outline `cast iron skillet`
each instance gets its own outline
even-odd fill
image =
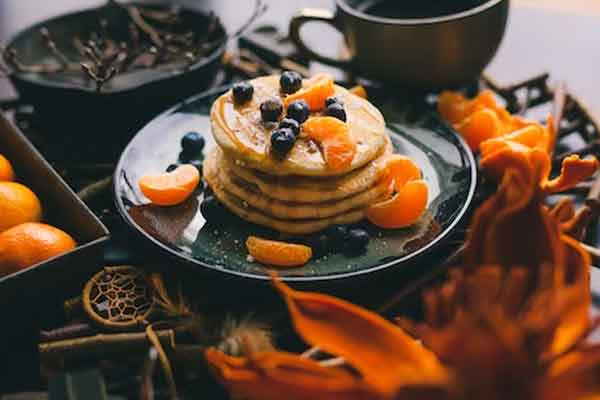
[[[159,207],[149,204],[140,191],[137,183],[142,175],[163,172],[170,164],[178,162],[181,138],[189,131],[195,131],[203,135],[206,141],[205,153],[215,145],[210,130],[209,112],[212,101],[227,88],[223,88],[191,98],[155,118],[135,136],[124,151],[115,171],[114,181],[115,201],[120,214],[136,233],[146,254],[158,254],[164,256],[152,259],[171,273],[187,270],[196,282],[212,282],[207,290],[218,288],[213,279],[229,282],[222,289],[239,285],[243,293],[268,281],[269,277],[264,266],[247,261],[244,242],[249,234],[289,241],[285,236],[236,218],[218,223],[206,223],[199,206],[204,194],[202,188],[183,204],[172,207]],[[408,155],[417,162],[430,189],[430,199],[427,215],[417,226],[393,231],[383,231],[364,223],[372,238],[367,252],[356,257],[332,254],[317,257],[304,267],[280,271],[281,279],[306,288],[331,291],[361,287],[369,280],[371,289],[392,283],[398,287],[402,284],[428,274],[442,260],[444,243],[463,221],[473,200],[476,184],[476,162],[464,141],[432,112],[423,113],[415,122],[404,122],[401,106],[392,102],[377,105],[382,111],[386,119],[388,130],[397,152]]]
[[[142,126],[149,118],[180,100],[198,92],[212,83],[219,69],[221,59],[226,47],[227,32],[219,20],[210,38],[219,44],[213,51],[184,69],[174,70],[166,68],[131,71],[115,77],[98,93],[93,82],[70,78],[60,74],[45,74],[10,71],[10,78],[22,99],[35,107],[36,119],[43,127],[43,132],[50,132],[58,143],[70,152],[69,156],[78,159],[115,158],[134,132]],[[49,56],[49,49],[44,45],[40,29],[46,27],[61,51],[74,60],[80,58],[73,44],[73,37],[78,36],[86,38],[91,31],[98,31],[100,17],[105,19],[113,37],[127,37],[128,21],[125,11],[112,8],[99,7],[60,16],[29,27],[12,38],[6,48],[17,50],[20,61],[31,65],[42,62]],[[180,14],[184,25],[198,35],[202,35],[208,28],[209,14],[182,7]],[[163,2],[154,4],[153,7],[171,4]]]

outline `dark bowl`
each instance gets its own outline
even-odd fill
[[[11,71],[10,78],[22,99],[35,107],[37,121],[44,126],[44,132],[51,132],[71,150],[73,158],[113,159],[136,131],[151,117],[165,108],[213,83],[220,66],[220,61],[225,50],[227,34],[219,19],[211,37],[218,44],[210,53],[184,68],[158,68],[134,70],[117,75],[104,86],[101,92],[97,92],[95,84],[84,79],[83,73],[70,76],[62,73],[47,74],[15,71]],[[64,15],[39,23],[20,32],[9,43],[7,48],[17,50],[20,62],[34,64],[46,61],[50,53],[43,40],[40,29],[44,27],[50,32],[58,48],[70,59],[77,60],[81,58],[73,45],[73,37],[78,36],[86,39],[92,31],[98,31],[100,18],[106,19],[112,37],[119,39],[127,36],[127,13],[122,11],[101,7]],[[210,15],[199,11],[185,8],[180,10],[183,24],[197,35],[203,35],[208,28]],[[151,7],[159,7],[159,2]]]

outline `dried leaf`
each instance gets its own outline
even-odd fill
[[[285,299],[296,330],[306,342],[336,356],[342,357],[353,367],[360,372],[366,382],[384,396],[391,396],[403,386],[422,385],[441,385],[447,383],[450,378],[448,371],[441,365],[435,355],[390,322],[379,316],[359,307],[339,299],[321,294],[295,291],[279,281],[275,281],[275,285]]]

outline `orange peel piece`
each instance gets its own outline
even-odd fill
[[[335,93],[335,88],[333,79],[328,74],[319,74],[307,81],[305,87],[292,94],[289,95],[283,100],[286,107],[293,102],[299,100],[304,100],[308,103],[309,107],[312,112],[323,110],[326,106],[325,103],[326,99]]]
[[[329,168],[335,171],[342,171],[350,167],[356,153],[357,147],[349,132],[347,124],[333,117],[314,117],[307,120],[302,126],[303,132],[311,139],[317,142],[321,147],[326,162]]]
[[[249,254],[260,263],[272,266],[285,267],[297,267],[306,264],[312,257],[312,250],[309,246],[265,239],[254,236],[249,236],[245,243]]]
[[[190,164],[180,166],[171,172],[155,175],[147,175],[142,177],[139,181],[139,187],[143,194],[154,204],[162,206],[170,206],[179,204],[183,202],[194,192],[200,181],[200,174],[197,168]]]

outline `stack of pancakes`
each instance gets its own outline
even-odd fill
[[[382,179],[381,172],[386,157],[393,152],[381,113],[367,101],[338,86],[335,87],[335,97],[345,105],[349,134],[358,147],[353,159],[344,170],[333,170],[329,168],[318,145],[301,132],[292,150],[283,158],[273,155],[270,149],[270,136],[277,123],[263,123],[259,109],[261,103],[270,98],[285,96],[281,94],[277,75],[253,79],[254,94],[252,100],[242,105],[235,104],[230,91],[215,101],[211,113],[212,131],[218,145],[207,157],[204,164],[204,176],[217,198],[234,213],[248,221],[286,233],[295,234],[306,234],[322,230],[331,225],[355,223],[365,217],[364,211],[368,206],[390,195],[389,181]],[[311,112],[311,117],[319,115]]]

